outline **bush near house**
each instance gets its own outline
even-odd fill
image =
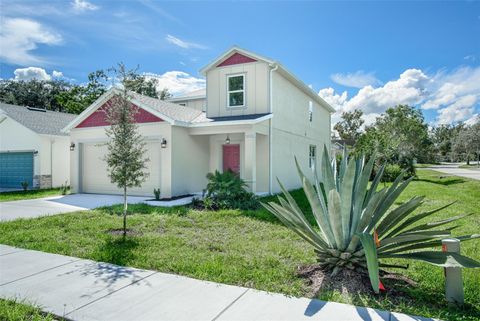
[[[216,171],[213,173],[208,173],[207,176],[208,181],[204,198],[201,204],[204,208],[216,210],[221,209],[235,209],[250,210],[258,208],[259,204],[256,196],[252,193],[246,190],[247,184],[239,176],[239,175],[231,171],[226,171],[222,173]]]

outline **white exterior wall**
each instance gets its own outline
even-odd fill
[[[237,116],[238,115],[269,113],[269,67],[267,63],[258,61],[256,62],[213,68],[207,72],[207,117]],[[246,74],[245,82],[246,90],[246,107],[228,107],[227,98],[227,75],[236,74]]]
[[[317,103],[309,96],[277,72],[273,72],[272,86],[273,96],[273,113],[274,117],[270,120],[273,122],[272,143],[272,192],[276,193],[280,191],[276,178],[278,177],[284,186],[288,189],[292,189],[300,187],[301,183],[295,166],[294,157],[297,157],[300,165],[306,175],[311,175],[309,168],[309,145],[315,145],[317,149],[317,165],[318,167],[324,144],[330,149],[330,113],[324,108]],[[313,119],[311,123],[309,120],[309,103],[311,100],[313,104]]]
[[[205,112],[206,110],[206,98],[201,98],[199,99],[195,99],[178,101],[174,101],[171,103],[180,104],[185,104],[185,107],[187,107],[191,108]]]
[[[174,126],[172,129],[172,138],[170,146],[172,150],[172,195],[176,196],[200,192],[206,187],[207,182],[206,175],[209,169],[209,160],[210,152],[208,136],[194,136],[190,135],[187,128]]]
[[[0,152],[10,151],[12,152],[19,151],[38,151],[38,154],[34,155],[34,176],[41,175],[52,175],[52,187],[58,187],[70,181],[70,153],[69,148],[70,140],[68,136],[40,135],[36,133],[15,121],[7,117],[4,121],[0,123]]]
[[[167,140],[167,148],[158,148],[159,158],[155,157],[156,161],[155,160],[147,162],[147,167],[156,167],[155,170],[160,169],[161,173],[158,185],[161,191],[161,197],[172,197],[172,133],[172,126],[166,122],[157,123],[139,124],[139,132],[144,138],[146,142],[151,143],[156,142],[160,143],[163,137]],[[73,192],[82,192],[82,178],[84,174],[82,171],[83,166],[82,157],[83,144],[105,143],[108,138],[105,133],[105,127],[93,127],[89,128],[82,128],[72,129],[70,135],[71,141],[76,144],[75,151],[71,153],[70,167],[71,185]],[[133,189],[131,195],[151,195],[153,198],[153,191],[152,186],[144,186],[144,187]]]

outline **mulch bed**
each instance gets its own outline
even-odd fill
[[[183,199],[184,198],[193,196],[193,194],[186,194],[184,195],[176,196],[169,198],[163,198],[156,200],[158,199],[149,199],[146,201],[171,201],[179,199]]]
[[[335,290],[347,295],[361,294],[376,295],[373,291],[367,271],[361,271],[345,269],[341,270],[338,274],[333,277],[331,275],[331,271],[324,271],[319,264],[312,264],[314,265],[299,266],[296,273],[301,277],[306,279],[309,290],[307,294],[310,297],[317,297],[322,290]],[[385,287],[385,291],[381,291],[379,295],[400,298],[408,298],[408,295],[399,289],[407,287],[415,287],[417,284],[412,280],[402,275],[381,271],[380,278]]]

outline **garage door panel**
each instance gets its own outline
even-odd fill
[[[21,188],[21,183],[25,181],[29,184],[29,188],[32,188],[33,184],[33,168],[34,164],[33,159],[33,152],[8,152],[6,153],[0,153],[0,187],[7,188]]]
[[[108,176],[107,166],[104,158],[107,152],[107,146],[103,144],[84,144],[83,149],[83,163],[82,172],[83,186],[82,190],[86,193],[119,194],[124,192],[113,184]],[[129,195],[153,196],[153,189],[160,187],[160,144],[151,142],[146,145],[147,152],[145,156],[149,159],[147,166],[149,174],[147,180],[143,183],[141,187],[131,188],[127,191]]]

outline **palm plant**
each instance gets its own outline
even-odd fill
[[[422,205],[424,197],[419,195],[394,208],[390,208],[412,179],[403,180],[404,173],[400,174],[390,187],[378,188],[384,171],[384,165],[379,169],[369,188],[368,185],[375,161],[374,156],[365,164],[364,156],[358,159],[349,158],[345,150],[338,170],[335,160],[331,161],[325,146],[323,155],[320,173],[314,172],[314,184],[307,179],[296,161],[298,171],[317,226],[315,227],[310,224],[291,195],[279,181],[284,197],[278,196],[279,203],[271,202],[262,205],[287,226],[313,246],[323,269],[332,271],[333,276],[343,269],[351,269],[368,270],[372,288],[377,294],[379,290],[379,267],[403,267],[399,265],[381,264],[378,259],[396,258],[421,260],[441,267],[464,267],[471,268],[480,267],[480,263],[459,254],[428,250],[441,244],[441,239],[451,236],[451,231],[456,227],[438,228],[444,225],[455,221],[469,215],[460,215],[443,220],[420,224],[419,221],[451,205],[451,203],[440,208],[411,215],[418,208]],[[456,237],[461,241],[479,238],[479,234]]]

